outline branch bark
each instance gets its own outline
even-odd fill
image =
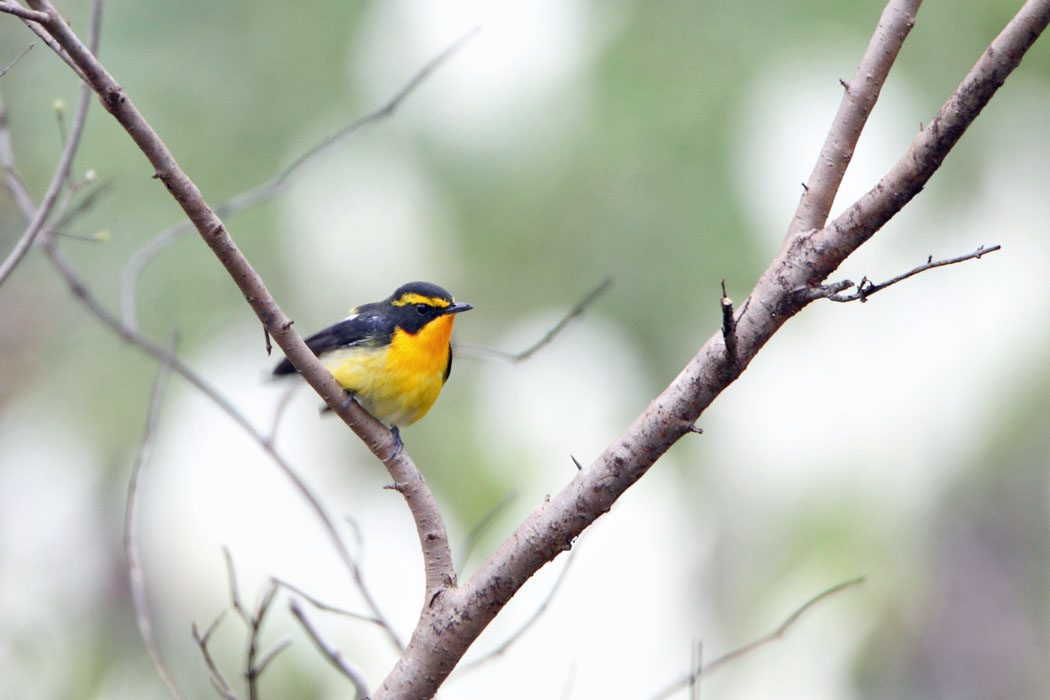
[[[563,489],[537,508],[464,585],[457,587],[444,528],[433,499],[413,463],[403,451],[395,453],[391,434],[353,403],[345,402],[346,394],[309,351],[202,196],[114,80],[83,46],[47,0],[28,0],[31,6],[48,17],[42,23],[100,96],[105,107],[127,129],[202,236],[225,267],[270,334],[323,399],[385,463],[413,513],[426,563],[426,597],[420,620],[403,655],[373,698],[431,698],[474,640],[522,584],[542,566],[572,546],[573,540],[635,483],[670,446],[687,433],[704,410],[744,369],[775,332],[814,298],[806,291],[818,285],[916,195],[1050,21],[1050,0],[1029,0],[994,42],[931,123],[921,131],[903,157],[875,187],[822,229],[809,223],[824,220],[843,168],[840,157],[827,168],[818,163],[813,189],[822,197],[803,198],[804,210],[796,218],[780,251],[735,316],[737,348],[731,361],[721,329],[713,334],[676,378],[610,446]],[[827,145],[824,153],[852,154],[851,137],[863,123],[903,38],[919,3],[891,0],[866,56],[881,77],[864,91],[851,84],[836,121],[848,137]]]
[[[710,337],[677,377],[593,463],[580,471],[568,486],[539,506],[463,586],[446,591],[426,609],[404,654],[375,694],[373,699],[431,697],[470,644],[527,579],[571,544],[586,527],[611,508],[616,499],[642,476],[669,447],[686,434],[705,409],[739,375],[774,333],[810,301],[801,291],[820,284],[854,251],[920,191],[962,134],[1050,22],[1050,0],[1029,0],[992,44],[931,123],[917,137],[909,149],[879,184],[824,229],[790,233],[778,256],[767,269],[737,316],[737,363],[729,361],[721,330]]]
[[[861,133],[880,94],[883,85],[903,43],[913,26],[921,0],[891,0],[886,7],[851,82],[843,84],[845,91],[838,110],[789,228],[789,234],[819,228],[824,225]]]
[[[426,600],[445,585],[455,585],[455,575],[446,531],[436,503],[417,468],[404,449],[397,449],[392,433],[354,402],[346,400],[348,395],[308,348],[272,296],[261,278],[241,252],[222,222],[209,206],[198,188],[179,166],[173,155],[116,81],[80,40],[48,0],[28,0],[31,7],[49,18],[38,23],[68,55],[88,83],[99,96],[104,107],[125,129],[155,169],[153,176],[161,181],[179,204],[202,238],[223,265],[269,334],[332,411],[348,425],[383,462],[409,506],[416,524],[426,566]]]

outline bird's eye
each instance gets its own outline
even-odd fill
[[[419,303],[415,305],[416,312],[421,316],[427,314],[430,308],[427,304]]]

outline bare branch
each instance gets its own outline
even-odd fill
[[[269,663],[290,643],[290,639],[282,639],[268,652],[259,657],[259,645],[262,627],[270,607],[278,591],[278,583],[271,578],[262,592],[254,611],[249,611],[242,603],[237,585],[235,569],[229,549],[224,546],[223,552],[228,574],[231,603],[234,609],[240,616],[249,632],[248,646],[246,655],[244,676],[248,683],[248,696],[250,700],[258,700],[259,696],[257,681]]]
[[[467,663],[460,664],[456,673],[466,673],[501,656],[531,628],[547,610],[567,576],[569,570],[579,550],[578,546],[571,550],[561,571],[545,597],[541,604],[523,624],[501,644],[484,655]]]
[[[815,287],[832,273],[850,253],[866,241],[915,196],[920,192],[968,127],[1020,63],[1027,51],[1050,22],[1050,0],[1028,0],[992,43],[937,114],[917,135],[908,149],[878,184],[820,231],[816,232],[806,244],[807,254],[800,256],[799,263],[805,266],[812,262],[807,282]],[[799,233],[785,249],[796,245],[811,234]]]
[[[366,680],[360,670],[348,661],[340,651],[330,646],[322,637],[309,620],[297,599],[292,599],[290,604],[292,613],[299,621],[316,646],[334,666],[348,678],[354,686],[359,700],[367,700],[369,694]]]
[[[25,8],[20,5],[10,2],[0,2],[0,12],[7,13],[21,18],[25,20],[41,23],[47,22],[49,18],[46,13],[40,12]]]
[[[222,548],[227,574],[229,595],[232,607],[246,624],[251,624],[251,615],[241,601],[237,582],[235,569],[229,549],[224,545]]]
[[[697,682],[700,676],[708,676],[727,664],[759,648],[783,638],[805,614],[821,603],[846,590],[858,586],[864,582],[865,577],[859,577],[832,586],[808,600],[788,616],[775,630],[764,636],[702,665],[694,664],[694,671],[675,682],[654,696],[653,700],[661,700],[668,697],[677,691],[687,686],[699,686]]]
[[[346,401],[347,393],[307,346],[273,298],[262,279],[243,255],[220,219],[208,205],[198,188],[181,169],[170,152],[116,81],[84,46],[47,0],[28,0],[33,7],[48,14],[47,30],[81,68],[87,81],[99,95],[103,105],[125,129],[155,169],[155,177],[161,180],[192,222],[205,242],[224,266],[263,325],[294,366],[325,402],[365,443],[387,469],[412,513],[425,562],[426,600],[432,600],[436,594],[456,581],[446,530],[436,503],[416,466],[393,433],[353,401]]]
[[[59,164],[40,205],[36,210],[24,233],[7,257],[0,266],[0,286],[4,283],[28,251],[36,238],[44,228],[47,219],[51,214],[60,193],[67,179],[80,142],[90,103],[91,89],[85,83],[81,87],[72,128],[62,153]]]
[[[605,451],[562,490],[541,504],[464,585],[457,587],[445,530],[432,495],[404,450],[399,450],[392,434],[352,402],[345,402],[346,393],[310,352],[213,212],[117,83],[83,46],[46,0],[28,0],[35,9],[48,13],[46,28],[81,69],[114,117],[123,125],[150,160],[156,172],[225,267],[270,334],[306,380],[386,465],[413,513],[427,571],[425,603],[412,640],[374,697],[431,697],[473,641],[524,582],[559,553],[571,547],[572,540],[601,515],[676,442],[787,320],[811,302],[795,290],[818,286],[852,253],[918,192],[1050,21],[1050,0],[1030,0],[995,41],[935,119],[918,136],[910,149],[880,184],[822,230],[806,226],[789,237],[750,295],[748,314],[737,314],[738,368],[728,371],[723,337],[716,331],[675,379]]]
[[[984,255],[1000,250],[1002,246],[996,245],[986,249],[982,244],[976,250],[964,255],[949,259],[933,261],[932,255],[928,257],[927,262],[891,279],[879,284],[872,283],[867,277],[862,278],[861,282],[854,284],[851,280],[846,280],[805,290],[815,298],[825,298],[831,301],[844,303],[855,301],[866,302],[868,297],[886,288],[920,273],[940,267],[951,265],[970,260],[978,260]],[[854,286],[856,290],[849,294],[842,294],[842,292]]]
[[[161,363],[153,389],[145,427],[138,454],[129,479],[125,514],[124,545],[129,583],[138,629],[157,674],[176,700],[184,700],[184,696],[164,661],[153,632],[153,625],[145,585],[145,577],[139,554],[137,538],[138,524],[138,492],[139,476],[151,453],[154,433],[168,378],[170,374],[170,365]],[[176,337],[174,332],[169,342],[168,352],[173,354]]]
[[[0,164],[5,172],[7,188],[11,193],[25,222],[29,223],[35,216],[36,208],[19,175],[14,162],[14,157],[6,109],[2,97],[0,97]]]
[[[0,77],[2,77],[15,65],[31,50],[32,50],[36,44],[30,43],[19,55],[4,68],[0,72]]]
[[[463,545],[460,549],[460,569],[465,565],[483,533],[492,523],[517,497],[517,493],[512,491],[482,516],[466,535]]]
[[[533,573],[570,546],[572,540],[601,515],[665,453],[691,426],[785,322],[810,302],[795,291],[800,288],[817,286],[913,196],[931,176],[950,149],[1050,21],[1050,0],[1030,0],[997,38],[934,121],[919,135],[912,147],[879,185],[823,230],[803,232],[790,237],[749,295],[748,312],[737,317],[738,368],[728,367],[721,330],[709,338],[678,376],[592,464],[579,471],[566,487],[543,502],[463,586],[445,593],[425,609],[406,652],[375,693],[375,700],[407,696],[430,697],[496,612]],[[441,633],[454,628],[455,634]]]
[[[518,353],[512,353],[479,346],[456,344],[455,349],[459,357],[484,357],[497,359],[514,363],[523,362],[548,344],[567,327],[569,323],[584,312],[611,284],[613,278],[606,278],[590,291],[535,343]]]
[[[860,586],[865,581],[865,577],[861,576],[835,585],[820,593],[807,601],[790,615],[784,621],[776,630],[761,638],[723,655],[704,665],[702,669],[703,674],[709,675],[723,666],[761,647],[769,644],[785,636],[805,614],[819,604],[848,589]]]
[[[273,581],[280,586],[285,588],[306,600],[312,605],[320,610],[350,617],[382,626],[384,623],[380,620],[374,617],[352,611],[329,604],[306,592],[301,588],[284,580],[274,577]]]
[[[211,682],[216,689],[225,700],[238,700],[237,696],[227,681],[211,655],[208,645],[211,635],[225,616],[225,611],[218,615],[202,636],[195,622],[191,627],[193,638],[196,642],[209,669]]]
[[[465,44],[479,33],[481,27],[474,27],[425,64],[385,103],[376,109],[360,117],[298,156],[292,163],[270,180],[247,191],[233,197],[215,208],[216,215],[222,217],[244,210],[269,199],[281,191],[312,163],[363,128],[392,115],[405,99],[421,84]],[[122,274],[121,308],[124,322],[132,327],[136,327],[135,288],[145,266],[164,249],[190,231],[193,226],[187,221],[182,221],[159,234],[136,251],[129,260]]]
[[[39,13],[34,15],[37,19],[22,17],[27,27],[34,33],[70,67],[82,81],[87,82],[86,77],[80,67],[74,62],[65,49],[61,47],[44,27],[44,23],[52,19],[51,15],[44,13]],[[11,0],[1,0],[0,5],[0,11],[9,11],[5,8],[18,8],[26,12],[32,12],[31,10],[27,10]]]
[[[97,301],[69,262],[50,241],[45,240],[44,248],[69,286],[72,292],[90,311],[119,336],[157,358],[186,380],[228,416],[237,425],[256,442],[289,480],[317,517],[336,551],[361,591],[363,597],[376,619],[380,621],[392,644],[400,650],[405,646],[393,627],[387,620],[367,588],[363,587],[359,569],[341,537],[334,521],[319,499],[291,465],[277,452],[272,443],[263,436],[234,405],[180,360],[145,336],[124,326]]]
[[[850,83],[841,81],[845,90],[837,113],[833,121],[788,231],[789,237],[800,232],[819,228],[824,225],[863,128],[880,94],[882,87],[904,41],[913,26],[921,0],[890,0],[884,10],[867,48]]]

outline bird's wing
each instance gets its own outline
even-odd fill
[[[382,345],[389,342],[393,329],[389,321],[382,316],[362,307],[360,311],[335,324],[324,329],[306,339],[307,346],[317,355],[339,348],[363,345]],[[274,375],[292,374],[296,371],[289,360],[285,358],[273,370]]]

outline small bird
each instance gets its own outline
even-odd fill
[[[450,293],[438,285],[420,281],[404,284],[385,300],[356,307],[347,318],[307,338],[306,343],[322,363],[365,410],[392,429],[399,440],[397,428],[414,424],[429,411],[449,376],[452,362],[451,336],[455,314],[472,309],[472,305],[456,302]],[[273,375],[285,375],[297,372],[287,357],[274,368]]]

